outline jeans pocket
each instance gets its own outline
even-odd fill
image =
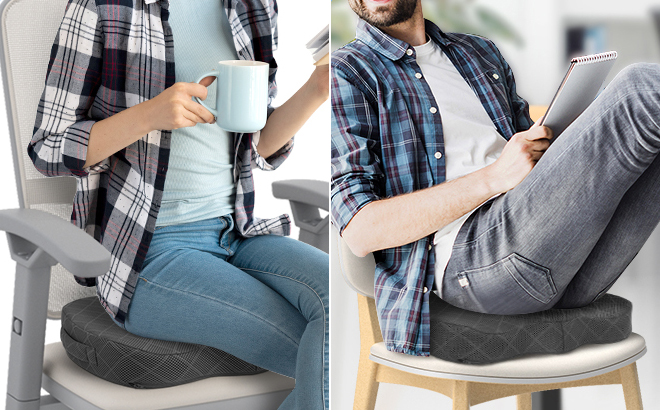
[[[454,283],[448,283],[453,290],[448,290],[447,295],[455,301],[457,306],[465,309],[492,314],[518,314],[535,312],[550,308],[549,302],[557,295],[557,289],[550,274],[550,270],[515,253],[512,254],[490,265],[475,269],[459,272],[454,279]],[[446,300],[453,304],[451,300]]]

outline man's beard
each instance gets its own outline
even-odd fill
[[[416,9],[417,4],[417,0],[397,0],[395,4],[390,4],[386,6],[377,7],[375,11],[371,11],[366,8],[364,4],[364,0],[350,0],[349,3],[351,7],[358,16],[373,26],[381,28],[388,27],[409,20],[413,15]]]

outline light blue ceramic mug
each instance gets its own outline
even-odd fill
[[[199,83],[204,77],[215,76],[216,96],[216,104],[215,108],[210,107],[198,98],[192,98],[209,110],[216,118],[216,124],[226,131],[245,133],[260,131],[265,125],[267,116],[269,64],[263,62],[240,60],[218,61],[216,70],[202,74],[196,82]]]

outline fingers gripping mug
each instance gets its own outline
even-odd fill
[[[204,77],[215,76],[216,96],[216,108],[211,108],[198,98],[193,96],[194,100],[202,105],[212,113],[217,119],[216,124],[226,131],[245,133],[257,132],[265,126],[267,115],[269,65],[263,62],[240,60],[218,61],[216,70],[202,74],[196,82],[199,83]]]

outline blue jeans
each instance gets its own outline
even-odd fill
[[[156,228],[129,308],[125,326],[128,332],[144,337],[194,343],[215,347],[253,364],[296,379],[296,387],[279,409],[328,409],[328,323],[329,271],[327,254],[301,242],[284,237],[266,235],[245,239],[235,231],[231,215],[194,222]]]
[[[624,69],[580,117],[557,138],[523,182],[507,193],[489,201],[472,214],[462,227],[455,242],[443,281],[443,300],[462,308],[485,313],[506,314],[530,313],[551,308],[573,308],[589,304],[609,289],[637,254],[660,220],[660,65],[637,64]]]

